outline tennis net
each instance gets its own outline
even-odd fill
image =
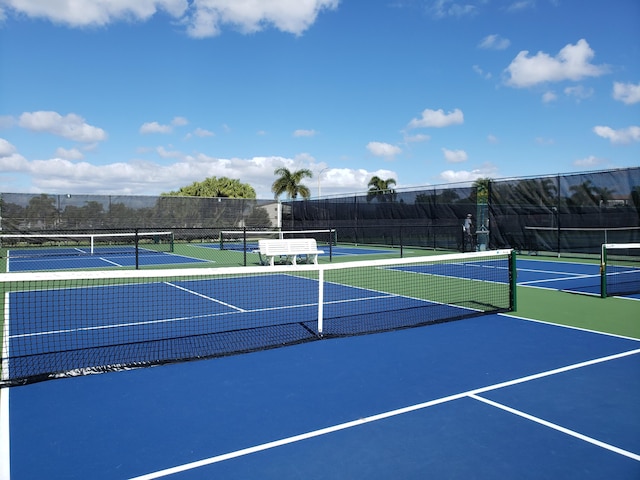
[[[0,275],[0,300],[3,314],[1,386],[17,385],[53,378],[248,352],[332,337],[355,335],[413,327],[515,309],[515,258],[510,250],[410,258],[314,265],[167,270],[5,273]]]
[[[624,244],[603,244],[601,252],[601,296],[604,298],[615,295],[627,295],[640,293],[640,243],[626,243]]]
[[[3,250],[4,256],[10,258],[58,257],[88,255],[112,255],[135,254],[141,250],[148,253],[173,252],[173,233],[169,231],[151,232],[87,233],[69,232],[4,234],[0,234],[0,246]]]

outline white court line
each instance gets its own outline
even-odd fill
[[[132,480],[151,480],[209,465],[258,452],[316,437],[396,416],[463,398],[549,376],[604,362],[633,355],[640,354],[640,349],[636,349],[567,366],[472,390],[429,401],[332,426],[298,435],[227,453],[150,473],[129,479]]]
[[[170,282],[163,282],[167,285],[190,294],[219,304],[240,312],[246,312],[246,310],[236,306],[208,296],[190,289],[185,288]]]
[[[579,279],[590,278],[600,278],[600,275],[593,275],[589,274],[589,275],[585,274],[579,275],[574,274],[573,276],[567,277],[556,278],[536,280],[523,282],[518,282],[518,285],[523,285],[523,286],[532,284],[543,283],[548,283],[564,281],[570,281]]]
[[[500,403],[472,394],[469,397],[526,419],[574,437],[602,448],[609,450],[613,452],[630,458],[637,461],[640,461],[640,455],[625,450],[587,436],[553,423],[512,408]]]
[[[106,259],[108,258],[99,257],[100,260],[118,267],[121,267],[124,266],[113,261]]]
[[[10,388],[8,387],[4,389],[0,389],[0,480],[10,480],[10,441],[9,418],[9,396]]]

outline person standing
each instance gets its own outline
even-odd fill
[[[475,250],[474,231],[474,226],[473,221],[472,214],[467,214],[463,225],[465,241],[465,248],[462,250],[466,251],[467,244],[470,252]]]

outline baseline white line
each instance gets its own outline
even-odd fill
[[[512,408],[500,403],[472,394],[469,397],[492,406],[534,422],[574,437],[586,442],[611,451],[618,454],[622,455],[637,461],[640,461],[640,455],[628,451],[582,434],[575,431],[531,415],[516,409]]]
[[[302,434],[223,454],[131,478],[130,480],[151,480],[212,464],[262,451],[343,430],[426,408],[459,399],[521,383],[596,364],[640,353],[640,349],[636,349],[571,365],[508,381],[460,393],[418,404],[351,421]]]

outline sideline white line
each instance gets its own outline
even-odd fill
[[[536,323],[558,327],[573,330],[596,334],[609,337],[619,338],[636,342],[640,342],[640,338],[626,336],[618,334],[579,327],[571,325],[562,324],[543,320],[535,319],[519,316],[508,313],[498,313],[498,315],[519,320]]]
[[[469,397],[487,404],[505,411],[550,428],[574,437],[602,448],[609,450],[613,452],[630,458],[637,461],[640,461],[640,455],[625,450],[587,436],[553,423],[531,415],[516,409],[509,407],[505,405],[476,395],[469,395]]]
[[[129,480],[150,480],[159,478],[235,458],[316,437],[396,416],[478,394],[537,379],[620,358],[633,355],[640,354],[640,349],[636,349],[567,366],[476,389],[425,402],[336,425],[290,437],[235,451],[169,468],[132,478]]]
[[[568,277],[554,278],[518,282],[518,285],[526,286],[534,284],[547,283],[570,281],[581,279],[590,278],[600,278],[600,275],[588,275],[576,275]]]
[[[0,480],[10,480],[10,444],[9,415],[9,397],[10,387],[0,389]]]

